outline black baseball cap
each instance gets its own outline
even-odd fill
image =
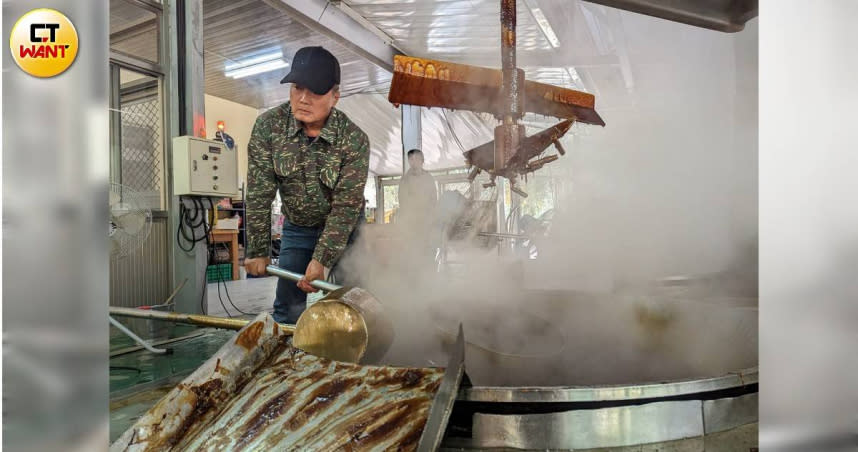
[[[282,79],[280,83],[296,83],[306,87],[316,94],[325,94],[335,85],[340,83],[340,65],[335,56],[321,46],[305,47],[298,50],[293,59],[290,72]]]

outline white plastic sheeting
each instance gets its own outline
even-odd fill
[[[422,137],[425,166],[428,170],[445,169],[464,165],[463,151],[493,139],[494,118],[484,118],[470,112],[423,108],[422,113]],[[396,175],[402,173],[401,111],[387,101],[386,95],[378,94],[361,94],[342,98],[337,107],[343,111],[369,135],[371,146],[371,171],[377,175]]]
[[[422,149],[425,159],[425,168],[431,171],[460,167],[465,164],[463,152],[492,140],[494,128],[498,123],[491,115],[463,111],[434,108],[422,108]],[[386,95],[378,94],[358,94],[342,98],[336,107],[344,112],[368,134],[371,144],[371,159],[370,166],[373,174],[385,176],[402,174],[401,111],[387,101]],[[533,115],[526,115],[523,122],[529,135],[555,124],[560,120]],[[576,135],[581,128],[576,125],[569,134]]]

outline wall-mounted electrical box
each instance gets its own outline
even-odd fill
[[[226,147],[222,142],[187,136],[173,138],[173,189],[174,195],[186,195],[220,197],[238,197],[238,161],[237,152]]]

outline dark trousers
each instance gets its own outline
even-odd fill
[[[324,227],[307,227],[295,225],[285,220],[281,236],[281,245],[278,260],[278,267],[294,272],[303,274],[311,260],[318,240]],[[280,278],[277,283],[273,317],[276,322],[281,323],[295,324],[300,316],[306,308],[307,294],[297,287],[295,282]],[[356,237],[357,227],[349,236],[348,245],[352,244]],[[330,271],[337,274],[337,264]],[[359,225],[364,221],[362,216]]]

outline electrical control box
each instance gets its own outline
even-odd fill
[[[219,197],[238,197],[238,159],[236,149],[230,149],[222,142],[187,136],[173,138],[173,189],[174,195],[185,195]]]

